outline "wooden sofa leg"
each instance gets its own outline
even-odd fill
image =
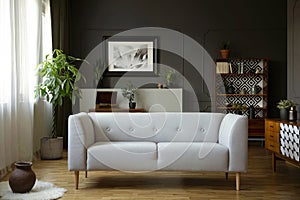
[[[242,173],[238,172],[236,174],[236,190],[239,191],[240,189],[240,174]]]
[[[79,171],[74,171],[75,177],[75,189],[78,190],[79,178]]]
[[[226,180],[228,180],[228,172],[226,172],[225,175]]]
[[[88,175],[88,171],[86,169],[85,173],[85,177],[86,179]]]

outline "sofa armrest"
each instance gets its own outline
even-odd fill
[[[228,147],[229,151],[229,164],[228,171],[237,172],[246,172],[248,164],[248,120],[246,116],[237,115],[233,114],[227,114],[222,120],[219,132],[219,143],[223,145]]]
[[[73,171],[86,170],[86,150],[89,146],[95,142],[94,129],[93,124],[90,118],[87,113],[77,113],[79,114],[70,115],[68,121],[68,170]]]

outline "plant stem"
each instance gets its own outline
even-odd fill
[[[52,138],[55,138],[56,136],[56,113],[57,105],[52,105],[52,131],[51,129],[52,134]]]

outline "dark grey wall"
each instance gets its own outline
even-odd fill
[[[299,120],[300,118],[300,87],[299,89],[300,81],[299,77],[300,71],[300,1],[298,0],[289,0],[288,3],[288,60],[287,75],[288,73],[287,87],[288,99],[290,99],[294,101],[297,105],[298,117]]]
[[[286,73],[287,58],[286,53],[287,45],[286,38],[287,24],[286,19],[287,11],[286,0],[192,0],[179,1],[173,0],[152,0],[150,1],[142,0],[73,0],[70,3],[70,52],[74,55],[83,57],[101,41],[103,35],[114,34],[129,29],[141,27],[162,27],[176,30],[188,35],[200,43],[206,49],[213,59],[219,57],[219,43],[223,40],[231,40],[231,57],[261,57],[270,59],[269,72],[269,117],[277,116],[276,104],[279,99],[286,98]],[[206,93],[205,88],[200,84],[196,84],[201,82],[201,77],[190,75],[192,85],[197,91],[198,101],[203,102],[209,102],[209,97],[202,98]],[[184,72],[184,76],[189,76],[188,73],[193,73],[192,67],[179,59],[180,64]],[[172,59],[167,56],[159,55],[163,61],[173,63],[178,58]],[[113,78],[109,78],[105,81],[106,87],[114,84]],[[185,110],[193,110],[187,106],[188,99],[184,99],[185,103]],[[199,110],[206,110],[210,108],[205,106]]]

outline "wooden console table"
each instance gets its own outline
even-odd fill
[[[265,148],[272,152],[272,166],[273,172],[276,172],[276,159],[279,158],[291,163],[296,166],[300,167],[300,147],[299,143],[300,137],[300,121],[294,121],[296,122],[288,121],[282,121],[275,119],[265,119]]]
[[[142,108],[129,109],[125,108],[97,108],[95,109],[89,109],[89,112],[147,112]]]

